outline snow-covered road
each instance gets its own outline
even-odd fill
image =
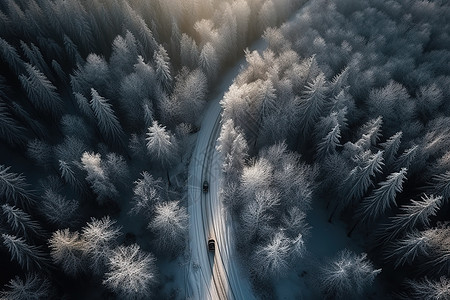
[[[220,101],[234,79],[238,74],[241,66],[245,64],[245,57],[222,77],[221,82],[211,94],[209,105],[205,111],[189,167],[188,189],[189,233],[189,251],[190,261],[186,268],[187,284],[187,299],[255,299],[250,284],[248,277],[239,265],[234,244],[233,224],[230,216],[223,206],[220,194],[222,173],[221,168],[222,163],[220,155],[216,149],[216,143],[220,130],[220,120],[221,110]],[[216,240],[216,249],[215,254],[208,252],[207,241],[210,236]],[[202,184],[205,179],[209,182],[209,192],[205,194],[202,190]],[[265,46],[261,39],[251,49],[260,49]]]

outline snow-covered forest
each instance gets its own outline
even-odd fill
[[[253,299],[450,299],[450,3],[442,0],[20,0],[2,0],[0,10],[0,299],[192,299],[196,295],[189,279],[208,265],[194,261],[193,244],[206,248],[209,237],[192,232],[194,219],[188,183],[194,165],[206,169],[201,174],[213,174],[216,167],[221,175],[210,179],[211,189],[201,192],[224,205],[222,221],[232,228],[231,240],[216,236],[216,250],[204,260],[226,271],[213,271],[213,279],[229,280],[229,294],[216,293],[223,299],[240,299],[233,291],[235,281],[249,282]],[[220,95],[221,114],[217,122],[217,139],[209,142],[221,158],[217,166],[191,156],[200,140],[212,138],[203,134],[204,118],[214,101],[213,95]],[[229,275],[222,255],[229,255],[242,272]],[[222,88],[225,73],[239,67],[231,85]],[[236,252],[224,251],[219,241],[227,241]],[[200,190],[205,177],[194,187]],[[203,152],[204,160],[213,154]]]

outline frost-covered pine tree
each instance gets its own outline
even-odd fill
[[[395,161],[395,159],[401,143],[401,139],[403,134],[401,130],[388,139],[386,142],[380,144],[384,151],[385,160],[385,164],[388,166]]]
[[[251,264],[252,273],[256,276],[262,279],[266,279],[280,276],[289,268],[289,254],[291,250],[291,245],[290,240],[286,237],[282,231],[279,231],[271,238],[267,244],[257,247],[254,252],[250,260]]]
[[[426,277],[418,280],[406,280],[405,286],[408,291],[408,299],[421,300],[443,300],[450,299],[450,279],[445,277],[446,276],[441,276],[439,280],[430,279]]]
[[[144,99],[146,100],[143,100],[141,106],[143,110],[143,119],[145,127],[150,127],[154,119],[154,113],[153,104],[148,99]]]
[[[190,68],[191,69],[195,69],[198,65],[199,56],[199,52],[198,47],[194,39],[193,39],[188,35],[184,32],[181,37],[180,46],[180,56],[181,64]]]
[[[58,160],[62,160],[70,162],[78,166],[78,162],[83,153],[88,149],[87,145],[79,139],[73,136],[66,136],[62,143],[58,144],[55,148],[55,158]]]
[[[241,187],[240,185],[241,192],[244,198],[244,202],[248,202],[252,200],[255,195],[257,191],[264,191],[271,183],[273,179],[272,174],[273,169],[273,165],[268,160],[264,158],[260,158],[259,160],[253,161],[247,166],[243,169],[240,181],[241,181]]]
[[[39,139],[28,140],[27,154],[37,165],[46,169],[50,169],[52,167],[54,160],[54,150],[52,146],[46,142]]]
[[[155,88],[156,90],[155,72],[152,66],[152,65],[149,64],[145,62],[143,57],[139,55],[136,63],[134,66],[134,71],[135,73],[142,81],[148,83],[144,86],[143,87],[145,92],[144,95],[146,94],[150,96],[151,95],[153,95]]]
[[[174,137],[170,131],[165,128],[167,127],[160,125],[157,121],[153,121],[152,126],[148,128],[147,136],[146,138],[147,144],[147,149],[149,153],[153,156],[155,160],[163,165],[170,165],[173,161],[177,154],[178,148]]]
[[[407,149],[395,160],[394,164],[394,168],[398,169],[403,168],[410,168],[411,164],[416,156],[418,151],[418,145],[414,145]]]
[[[136,45],[136,41],[132,33],[127,30],[125,38],[119,35],[114,39],[112,46],[112,51],[111,56],[109,62],[111,68],[114,76],[120,77],[133,71],[133,65],[136,63],[138,54],[137,53]]]
[[[410,120],[415,112],[415,101],[411,101],[409,94],[406,88],[401,84],[392,80],[385,86],[380,88],[372,89],[369,95],[369,99],[367,103],[369,107],[369,113],[372,115],[381,115],[386,125],[385,128],[388,134],[394,134],[393,129],[398,128],[398,124],[409,124]]]
[[[73,188],[78,191],[82,191],[83,190],[83,186],[81,182],[79,180],[76,175],[74,166],[73,165],[68,163],[63,160],[58,160],[60,176],[64,181],[64,182],[68,184]]]
[[[151,30],[146,23],[143,18],[137,12],[128,14],[125,23],[127,24],[126,27],[130,29],[136,36],[139,42],[137,46],[140,53],[145,55],[150,54],[145,58],[149,59],[154,52],[158,47],[158,45],[155,39],[154,35],[152,31],[154,27],[154,22],[152,21],[153,25]],[[132,10],[130,7],[130,12]],[[155,33],[157,35],[156,30]]]
[[[262,5],[258,13],[258,24],[259,30],[263,31],[266,28],[275,26],[277,22],[277,15],[274,3],[272,0],[265,0]]]
[[[407,168],[402,168],[399,172],[395,172],[390,174],[385,181],[381,182],[378,188],[373,191],[371,195],[365,198],[362,202],[360,207],[357,212],[362,221],[367,223],[375,221],[378,217],[384,214],[387,210],[393,206],[397,206],[395,200],[398,193],[402,192],[403,188],[403,184],[406,179]]]
[[[358,158],[360,165],[358,165],[352,169],[348,176],[344,181],[342,185],[343,192],[344,194],[342,206],[346,206],[351,203],[356,199],[358,201],[362,198],[367,191],[369,187],[372,183],[373,178],[376,173],[382,173],[383,159],[383,151],[379,151],[374,154],[367,152]]]
[[[61,266],[62,270],[67,274],[71,276],[76,276],[83,268],[83,253],[85,245],[83,240],[79,236],[79,232],[70,232],[68,228],[63,230],[58,230],[53,233],[49,241],[50,254],[54,263]]]
[[[6,248],[11,256],[11,260],[17,261],[22,268],[27,270],[31,270],[33,268],[37,268],[39,269],[43,267],[47,264],[47,259],[46,254],[42,251],[40,247],[33,245],[27,243],[24,238],[12,235],[6,234],[2,234],[3,244]]]
[[[109,200],[115,198],[118,194],[118,192],[114,185],[111,182],[108,176],[103,167],[100,154],[84,152],[81,158],[82,167],[87,173],[86,179],[90,184],[90,185],[93,190],[97,195],[97,200],[99,204],[103,204]]]
[[[190,123],[194,124],[198,118],[206,103],[205,101],[205,97],[207,90],[207,79],[204,73],[199,68],[191,72],[187,72],[187,69],[183,69],[181,73],[177,77],[172,97],[174,97],[174,103],[178,103],[178,112],[176,112],[179,116],[182,122]]]
[[[14,119],[6,105],[0,96],[0,138],[10,145],[13,146],[18,145],[22,145],[26,142],[26,138],[25,129]]]
[[[75,222],[77,217],[79,206],[78,200],[67,200],[66,197],[51,189],[47,189],[43,196],[43,200],[40,204],[39,210],[48,222],[55,225],[59,227],[72,226]]]
[[[217,75],[218,69],[220,67],[219,60],[216,50],[213,45],[209,42],[207,42],[202,48],[202,49],[199,56],[199,64],[202,68],[203,70],[210,80],[214,80],[215,79]]]
[[[152,81],[148,81],[144,78],[141,77],[135,72],[122,77],[120,84],[120,88],[119,107],[122,114],[124,122],[128,126],[134,129],[140,129],[146,122],[147,114],[151,118],[153,118],[153,103],[147,99],[152,96],[151,95],[150,91],[153,92],[153,85]]]
[[[450,198],[450,171],[447,171],[447,172],[433,176],[432,181],[433,179],[432,188],[433,190],[438,194],[442,196],[444,201],[448,201]]]
[[[390,223],[384,226],[379,234],[383,241],[389,241],[397,237],[405,232],[411,232],[412,229],[418,226],[423,226],[430,227],[430,218],[436,215],[437,211],[439,210],[442,203],[442,196],[435,196],[433,195],[429,196],[425,194],[421,198],[421,200],[411,200],[411,204],[400,207],[400,212],[395,216],[390,218]]]
[[[172,81],[170,59],[166,50],[161,44],[158,48],[154,53],[154,57],[156,77],[158,81],[161,85],[166,91],[171,91]]]
[[[339,95],[342,91],[348,87],[348,80],[350,69],[349,67],[345,67],[342,71],[333,77],[330,84],[330,93],[332,97],[335,97]]]
[[[154,204],[159,202],[161,199],[162,184],[162,180],[159,178],[155,180],[152,175],[145,171],[141,173],[142,178],[140,178],[134,182],[135,186],[133,190],[134,195],[133,198],[133,206],[129,213],[136,214],[141,213],[149,218],[153,214]]]
[[[85,227],[82,228],[82,233],[81,235],[85,245],[84,248],[84,254],[87,258],[89,262],[89,266],[95,274],[101,274],[104,272],[106,263],[111,256],[111,250],[118,243],[117,238],[121,235],[120,228],[115,225],[116,222],[112,220],[108,216],[99,220],[91,217],[91,222],[88,222]]]
[[[5,167],[4,165],[0,165],[0,196],[5,198],[6,201],[14,203],[14,205],[18,205],[19,203],[21,207],[28,206],[35,202],[34,196],[32,192],[28,189],[29,185],[26,183],[25,178],[22,174],[8,172],[11,167]]]
[[[323,140],[327,135],[336,125],[340,125],[341,126],[338,119],[338,113],[335,111],[331,111],[328,115],[320,118],[320,119],[315,126],[313,134],[315,143],[318,144],[323,141]]]
[[[341,139],[340,127],[338,123],[322,140],[317,146],[317,156],[320,160],[321,159],[329,155],[331,155],[335,153],[338,146],[340,146],[340,137]]]
[[[108,100],[98,94],[98,92],[93,88],[91,88],[91,97],[90,105],[93,111],[97,121],[98,127],[104,139],[108,142],[114,145],[117,144],[122,145],[124,141],[124,137],[125,135],[117,117],[116,116],[112,107]]]
[[[235,127],[233,119],[228,119],[222,126],[220,135],[217,141],[218,141],[217,149],[222,155],[223,161],[222,168],[225,174],[225,179],[228,181],[238,180],[240,174],[245,164],[245,161],[248,155],[248,148],[246,140],[243,134],[240,129]]]
[[[154,216],[148,227],[157,234],[157,242],[161,250],[178,253],[182,250],[185,244],[185,239],[187,235],[188,221],[188,215],[185,207],[180,206],[179,201],[170,201],[168,202],[156,203],[154,210],[155,212]]]
[[[22,73],[24,69],[25,64],[23,60],[22,60],[17,52],[16,48],[8,43],[6,40],[0,37],[0,55],[2,58],[9,66],[16,75],[18,75]]]
[[[260,107],[260,112],[259,123],[261,124],[263,119],[272,113],[277,109],[277,105],[276,100],[277,100],[276,91],[272,82],[272,80],[268,79],[263,81],[259,81],[260,85],[259,88],[260,95],[258,98],[260,99],[259,103]]]
[[[152,286],[156,283],[157,279],[155,262],[156,260],[152,254],[142,251],[136,243],[129,246],[119,246],[113,250],[108,256],[107,264],[108,268],[108,272],[105,273],[103,284],[115,292],[120,297],[126,299],[141,299],[148,298],[151,292]]]
[[[375,146],[380,138],[381,136],[381,127],[383,120],[381,116],[377,117],[377,118],[370,120],[363,125],[360,130],[361,134],[361,138],[355,143],[356,147],[362,150],[362,151],[366,151],[370,149],[371,146]]]
[[[438,223],[437,227],[431,228],[421,232],[421,235],[428,247],[425,250],[423,259],[425,261],[421,267],[424,270],[429,274],[438,275],[438,276],[450,274],[450,253],[449,249],[450,241],[450,226],[446,223],[442,224]]]
[[[84,116],[87,117],[88,120],[92,120],[92,122],[95,118],[94,112],[92,110],[90,104],[89,106],[89,101],[85,96],[80,93],[76,92],[74,92],[74,96],[77,103],[79,109]]]
[[[386,254],[385,258],[388,260],[393,260],[395,269],[402,266],[406,263],[411,264],[418,256],[422,255],[426,255],[428,251],[430,236],[424,233],[417,230],[415,230],[407,234],[401,239],[395,241],[389,248]]]
[[[115,83],[111,78],[111,72],[109,66],[104,57],[92,53],[86,58],[86,62],[84,65],[80,64],[77,70],[75,70],[73,75],[70,75],[71,81],[71,86],[74,93],[80,93],[85,96],[91,95],[90,89],[93,88],[97,91],[102,94],[106,93],[111,89],[115,90],[115,86],[108,87],[111,82]]]
[[[129,174],[129,170],[128,165],[124,158],[120,155],[116,153],[108,153],[104,162],[104,168],[107,175],[113,183],[113,184],[118,185],[126,186],[128,184]]]
[[[63,103],[59,95],[56,90],[56,87],[48,80],[46,76],[35,67],[25,62],[25,66],[28,76],[22,74],[19,77],[21,84],[33,106],[42,113],[46,115],[50,115],[55,118],[60,117],[62,111],[62,107]]]
[[[434,114],[436,114],[439,107],[444,99],[442,88],[435,82],[425,86],[421,86],[417,93],[415,100],[417,101],[417,107],[418,105],[417,113],[421,119],[425,122],[433,118]]]
[[[5,284],[6,290],[0,291],[0,298],[3,299],[13,300],[36,299],[50,299],[52,296],[50,281],[37,274],[32,273],[28,273],[24,280],[18,277],[10,280],[8,284]]]
[[[311,82],[319,75],[321,71],[318,65],[315,55],[314,55],[302,61],[300,64],[296,63],[291,66],[287,71],[287,76],[291,79],[293,86],[293,90],[296,95],[300,96],[304,90],[305,86],[309,82]]]
[[[310,228],[306,222],[306,213],[301,210],[295,205],[287,210],[287,212],[282,215],[281,220],[282,227],[284,231],[288,237],[293,237],[299,234],[306,236]]]
[[[241,238],[247,241],[253,241],[256,237],[256,239],[264,237],[271,232],[270,221],[274,218],[269,212],[281,203],[279,194],[266,189],[264,189],[256,192],[253,198],[249,200],[250,202],[246,205],[241,214],[242,234]]]
[[[19,208],[6,204],[2,204],[1,208],[4,218],[16,235],[23,236],[28,239],[30,238],[37,237],[41,236],[43,234],[43,230],[38,222],[33,220],[30,215]]]
[[[358,255],[346,249],[338,253],[337,257],[328,263],[322,266],[317,279],[319,280],[321,289],[328,297],[342,299],[347,299],[362,296],[366,288],[371,285],[374,279],[381,271],[381,269],[374,269],[372,263],[367,259],[367,255],[364,253]]]
[[[37,47],[32,43],[31,42],[30,46],[21,40],[20,42],[22,51],[29,62],[45,75],[51,79],[53,79],[49,68],[47,64],[44,60],[42,55],[38,47]]]
[[[324,74],[320,73],[314,80],[306,85],[306,89],[303,93],[300,99],[298,106],[298,115],[299,113],[298,122],[300,128],[299,134],[303,137],[307,137],[313,128],[314,125],[317,121],[321,115],[326,103],[327,94],[328,90],[327,83]]]
[[[310,203],[312,190],[311,185],[315,175],[311,168],[300,161],[300,156],[293,152],[288,151],[286,143],[282,142],[263,149],[261,152],[261,157],[262,157],[270,162],[274,168],[272,176],[272,185],[280,193],[281,201],[286,208],[293,206],[297,206],[304,210],[308,210]]]

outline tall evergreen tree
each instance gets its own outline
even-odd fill
[[[203,47],[200,53],[199,58],[199,64],[202,68],[203,70],[210,80],[214,80],[215,79],[217,75],[218,69],[220,67],[220,63],[217,52],[213,45],[209,42],[203,46]]]
[[[0,97],[0,138],[12,146],[17,145],[23,145],[26,139],[25,130],[13,117],[8,109],[6,105]]]
[[[184,246],[188,232],[188,216],[186,208],[181,206],[180,205],[179,201],[168,201],[170,202],[156,203],[155,208],[155,214],[148,226],[153,231],[157,234],[157,242],[161,250],[176,253],[180,253]]]
[[[340,141],[339,141],[341,137],[339,124],[337,124],[322,140],[317,146],[317,158],[322,159],[328,155],[332,155],[332,154],[336,153],[336,148],[340,145]]]
[[[432,187],[433,191],[442,196],[444,201],[448,201],[450,198],[450,171],[447,171],[447,172],[433,176],[432,180],[433,180]]]
[[[99,220],[94,218],[82,228],[82,238],[85,244],[84,253],[90,263],[89,266],[92,271],[96,274],[103,274],[106,269],[106,265],[111,253],[110,253],[117,243],[117,238],[121,235],[119,227],[115,225],[116,221],[112,220],[108,216]]]
[[[2,234],[3,242],[4,245],[7,249],[11,256],[11,260],[17,261],[22,268],[26,270],[30,270],[34,268],[39,269],[43,267],[48,263],[47,258],[45,254],[40,247],[33,245],[27,243],[24,238],[6,234]]]
[[[11,228],[14,232],[16,234],[20,236],[24,236],[26,238],[33,238],[41,236],[43,232],[42,228],[38,222],[33,220],[30,215],[19,208],[6,204],[2,204],[1,208],[6,221]]]
[[[165,48],[161,45],[160,44],[158,48],[154,53],[154,57],[156,77],[160,84],[164,87],[166,91],[171,91],[172,81],[171,68],[170,59]]]
[[[47,115],[48,114],[55,118],[60,117],[62,112],[62,105],[63,103],[59,95],[56,91],[56,87],[48,80],[46,76],[35,67],[25,62],[25,66],[28,76],[23,75],[23,74],[18,77],[29,99],[36,109],[42,113]]]
[[[177,154],[178,148],[174,137],[170,131],[166,130],[166,127],[161,125],[156,121],[154,121],[151,127],[148,128],[147,137],[146,139],[147,143],[147,149],[151,155],[154,155],[157,161],[164,165],[170,165]]]
[[[25,182],[25,177],[21,174],[12,173],[8,172],[11,167],[5,167],[4,165],[0,165],[0,196],[4,197],[7,201],[11,202],[15,205],[27,206],[35,202],[34,196],[30,190],[28,189],[29,185]]]
[[[417,145],[413,145],[413,146],[407,149],[396,159],[394,163],[394,167],[398,169],[403,168],[410,168],[411,164],[416,156],[418,151],[418,147]]]
[[[78,274],[82,269],[84,260],[82,255],[85,247],[84,241],[80,239],[78,232],[70,232],[68,228],[64,230],[58,230],[54,232],[49,240],[49,247],[51,251],[50,253],[54,263],[60,265],[65,273],[74,276]]]
[[[129,246],[119,246],[110,253],[107,260],[108,270],[103,281],[103,284],[115,292],[120,298],[127,299],[142,299],[148,297],[151,288],[156,282],[156,273],[155,258],[152,254],[144,252],[136,243]]]
[[[401,130],[394,135],[389,138],[385,143],[379,144],[383,147],[385,156],[385,164],[388,166],[395,161],[396,156],[401,142],[402,134]]]
[[[4,39],[0,37],[0,54],[3,59],[9,66],[16,75],[20,75],[24,70],[24,62],[20,57],[15,47],[11,45]]]
[[[402,168],[399,172],[395,172],[389,175],[386,180],[380,183],[378,188],[374,190],[372,194],[368,197],[367,197],[362,201],[360,209],[358,211],[358,216],[365,222],[372,222],[384,213],[392,206],[396,206],[395,200],[396,198],[396,194],[402,192],[403,188],[403,183],[406,178],[407,168]]]
[[[322,267],[320,273],[318,280],[321,282],[321,286],[326,295],[333,298],[360,298],[363,294],[366,288],[372,284],[375,278],[381,271],[381,269],[375,269],[372,264],[367,258],[366,254],[357,255],[346,249],[339,253],[338,257]]]
[[[123,146],[124,140],[125,135],[117,117],[116,116],[112,107],[108,100],[99,95],[97,91],[92,88],[91,93],[92,98],[90,102],[91,107],[97,120],[98,127],[102,135],[105,140],[113,145],[117,143],[121,146]]]
[[[395,216],[390,218],[390,222],[388,225],[384,226],[380,234],[384,241],[389,241],[405,232],[410,232],[414,228],[418,226],[423,226],[430,227],[430,218],[436,215],[437,211],[439,210],[442,203],[442,196],[429,196],[424,194],[419,201],[411,200],[411,203],[400,208],[401,212]]]
[[[18,276],[11,280],[5,286],[7,290],[0,291],[0,298],[5,299],[11,300],[34,299],[48,299],[52,297],[50,281],[45,278],[33,273],[28,273],[23,281]]]
[[[360,158],[361,164],[353,168],[348,176],[344,181],[342,187],[344,195],[344,206],[346,206],[354,201],[354,200],[359,201],[364,195],[367,191],[369,187],[372,183],[373,178],[376,173],[382,173],[383,159],[383,151],[379,151],[374,154],[367,153]]]
[[[300,129],[299,134],[304,138],[308,136],[313,128],[314,124],[318,120],[321,115],[326,103],[326,97],[328,89],[324,74],[321,73],[311,82],[308,83],[305,90],[300,98],[298,110],[299,114],[299,122]]]
[[[222,168],[225,173],[225,178],[228,180],[238,180],[240,174],[245,164],[246,159],[248,154],[248,147],[245,138],[240,129],[235,127],[232,119],[228,119],[222,126],[220,135],[218,140],[217,150],[222,154],[223,161]]]

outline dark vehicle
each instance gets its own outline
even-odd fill
[[[214,252],[215,250],[215,240],[211,238],[208,241],[208,249],[210,252]]]
[[[203,187],[202,185],[203,189],[203,192],[206,193],[208,192],[209,186],[207,181],[205,180],[203,183]]]

